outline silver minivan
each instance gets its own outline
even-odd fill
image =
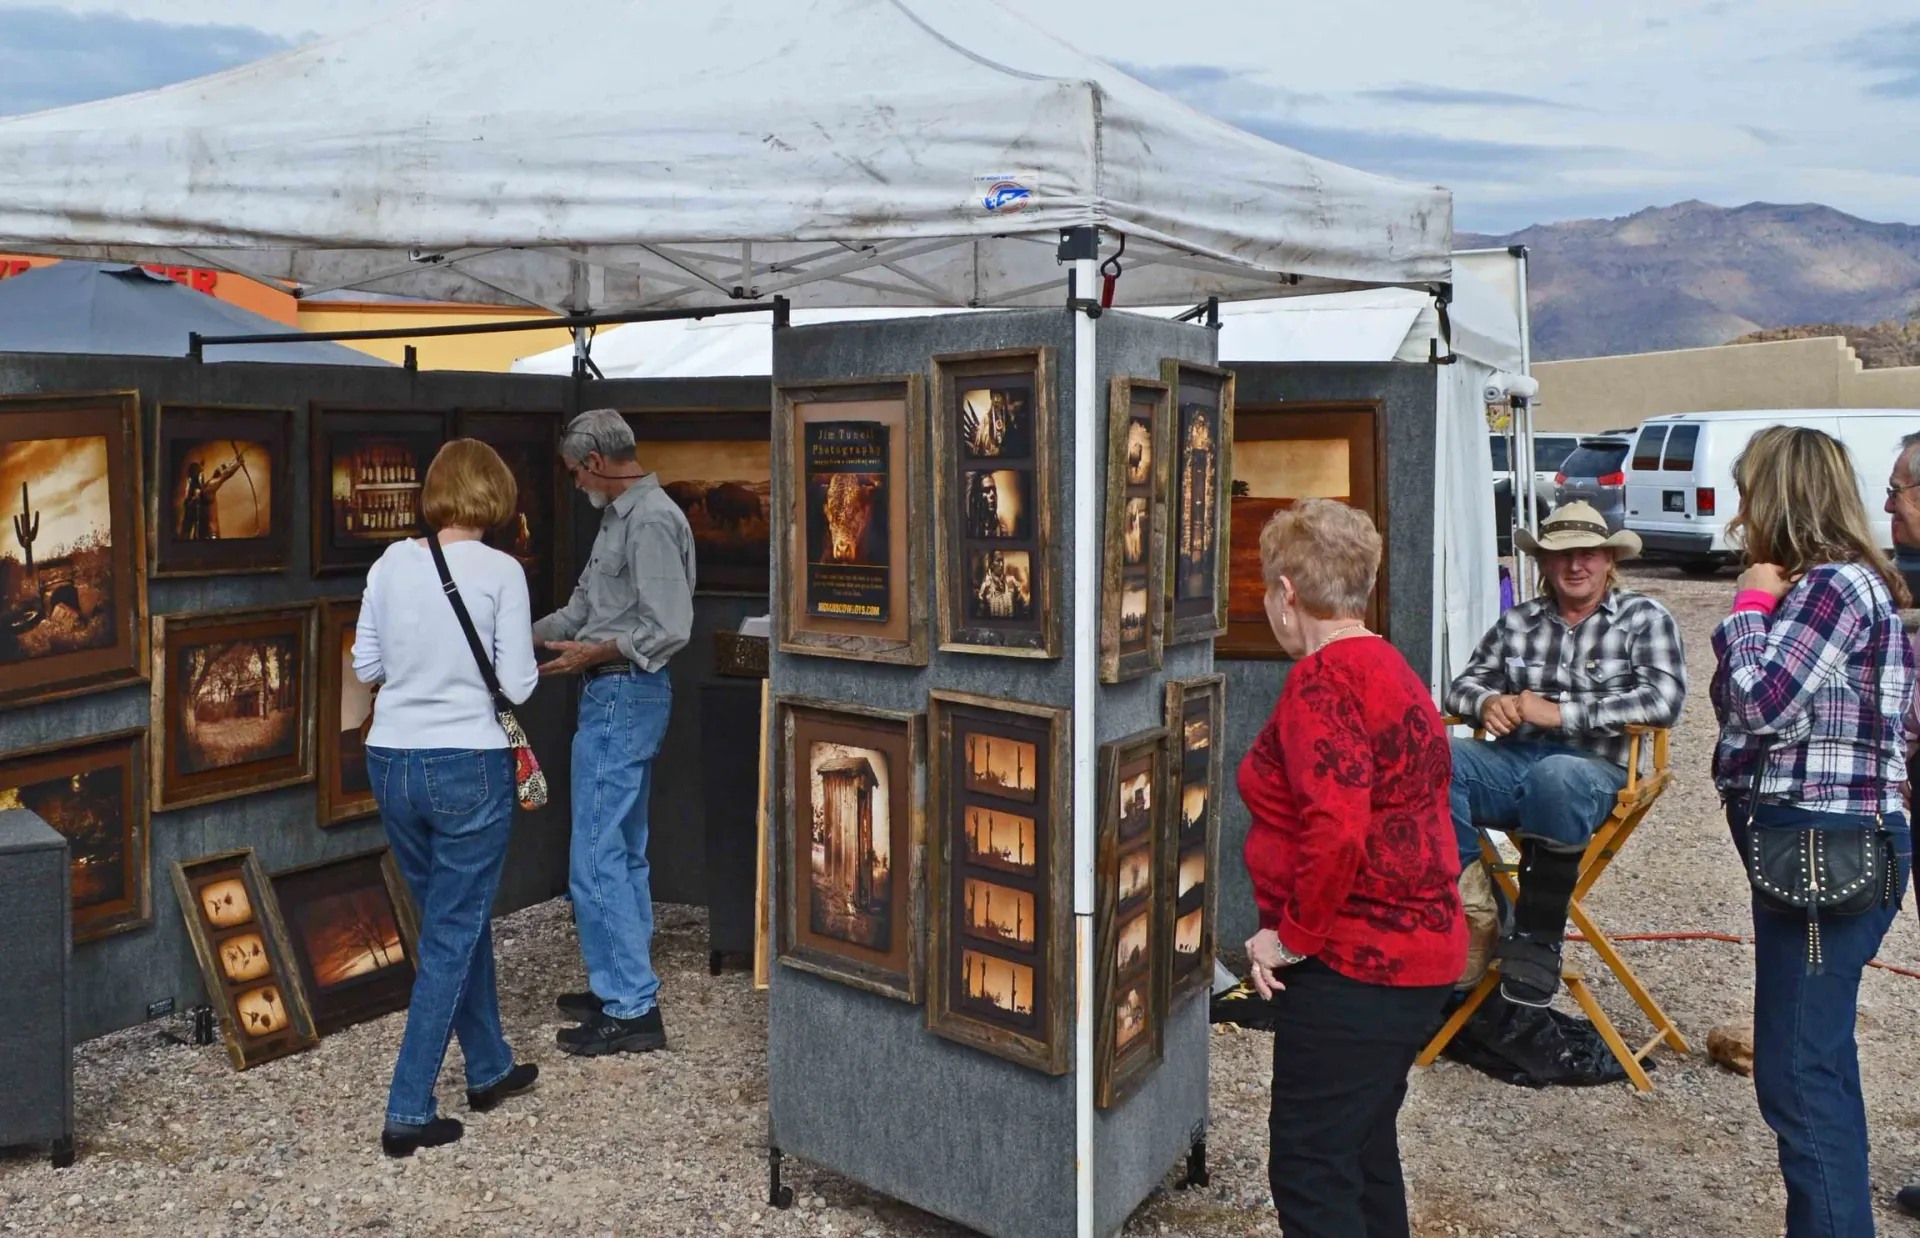
[[[1625,464],[1633,439],[1625,434],[1607,434],[1584,437],[1563,462],[1555,478],[1555,508],[1574,502],[1586,502],[1596,508],[1605,519],[1610,531],[1617,531],[1624,527],[1626,516],[1625,489]]]

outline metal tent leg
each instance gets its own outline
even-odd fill
[[[790,1208],[795,1200],[792,1188],[781,1183],[781,1170],[783,1155],[779,1147],[770,1145],[768,1149],[769,1157],[769,1176],[768,1203],[776,1209],[785,1210]]]

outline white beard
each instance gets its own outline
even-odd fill
[[[589,503],[594,509],[599,510],[606,508],[611,500],[606,494],[596,491],[588,491],[587,496]]]

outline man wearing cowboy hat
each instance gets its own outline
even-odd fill
[[[1515,545],[1538,560],[1543,596],[1508,609],[1482,640],[1467,667],[1446,692],[1448,711],[1477,721],[1495,742],[1456,738],[1452,744],[1452,810],[1463,870],[1474,871],[1479,857],[1475,824],[1512,834],[1521,846],[1520,888],[1511,930],[1498,946],[1504,996],[1517,1003],[1545,1007],[1558,989],[1564,928],[1584,849],[1594,830],[1606,820],[1627,777],[1628,725],[1672,726],[1680,716],[1686,690],[1684,651],[1676,621],[1659,601],[1619,588],[1616,564],[1639,555],[1641,541],[1632,531],[1612,532],[1591,505],[1576,501],[1549,514],[1538,537],[1516,529]]]

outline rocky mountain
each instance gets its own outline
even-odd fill
[[[1456,234],[1456,248],[1528,245],[1533,339],[1536,359],[1545,360],[1714,345],[1766,329],[1813,323],[1872,324],[1906,319],[1920,300],[1920,227],[1865,221],[1824,206],[1755,204],[1729,209],[1692,200],[1619,218],[1537,225],[1506,236]]]

